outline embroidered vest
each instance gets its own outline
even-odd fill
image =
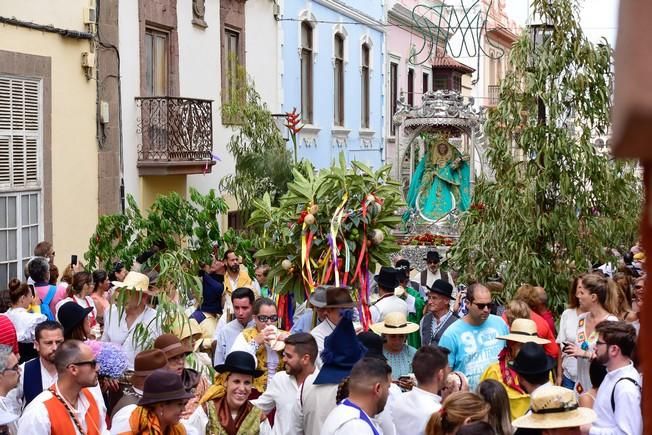
[[[44,390],[42,383],[42,381],[40,358],[35,358],[25,363],[23,387],[24,392],[25,406],[26,406],[39,394]]]
[[[77,433],[76,427],[70,417],[66,408],[55,396],[45,401],[44,404],[48,413],[51,425],[51,435],[72,435]],[[84,417],[86,425],[86,435],[100,435],[99,429],[101,426],[99,408],[93,395],[88,389],[84,388],[82,393],[90,405]]]
[[[449,276],[448,271],[442,268],[439,269],[441,275],[440,279],[450,284],[449,280]],[[421,285],[425,287],[427,283],[428,270],[426,269],[422,271],[420,276],[421,280]]]
[[[238,435],[254,435],[259,434],[262,410],[254,406],[247,416],[245,417],[237,432]],[[206,428],[206,435],[228,435],[224,428],[220,424],[215,407],[215,402],[211,402],[207,404],[207,408],[209,421]]]

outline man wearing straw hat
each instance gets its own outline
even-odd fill
[[[527,428],[529,433],[539,433],[545,435],[579,435],[584,433],[581,428],[591,424],[596,418],[595,412],[588,408],[580,407],[574,392],[564,387],[548,385],[532,393],[531,398],[531,413],[514,420],[511,424],[520,431]]]
[[[160,335],[160,325],[156,318],[156,311],[148,305],[151,296],[156,295],[149,290],[149,278],[142,273],[130,271],[123,282],[113,282],[118,297],[127,302],[123,313],[115,303],[111,305],[108,315],[105,314],[105,322],[102,340],[118,344],[125,350],[128,358],[128,368],[133,370],[135,355],[147,347],[134,337],[138,324],[147,329],[149,336],[152,340]],[[119,293],[126,292],[124,296]]]

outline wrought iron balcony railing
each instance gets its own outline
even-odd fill
[[[209,172],[214,162],[212,157],[213,139],[212,112],[212,101],[208,100],[162,96],[160,97],[136,97],[137,111],[137,130],[140,140],[138,147],[138,167],[142,175],[189,174],[194,173]]]
[[[490,85],[488,86],[489,96],[489,105],[491,106],[495,106],[498,104],[500,97],[500,85]]]

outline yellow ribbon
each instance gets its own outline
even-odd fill
[[[330,233],[331,236],[334,261],[335,285],[339,286],[340,284],[338,266],[336,263],[339,252],[337,245],[337,236],[342,220],[344,212],[344,207],[348,199],[348,194],[346,191],[344,194],[342,203],[338,207],[335,212],[331,220]]]

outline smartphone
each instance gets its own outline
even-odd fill
[[[567,352],[566,351],[571,344],[570,342],[563,342],[563,352]]]
[[[71,255],[71,265],[74,266],[77,264],[77,255],[73,255],[75,254]]]

